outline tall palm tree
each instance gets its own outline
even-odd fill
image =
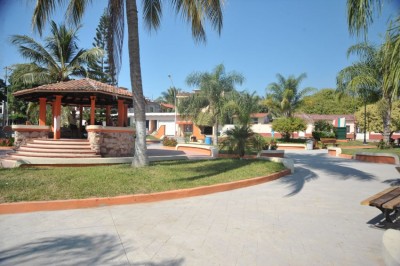
[[[292,117],[293,113],[300,104],[303,98],[310,93],[315,91],[315,89],[310,87],[305,88],[300,90],[299,87],[300,83],[308,76],[304,73],[297,77],[290,75],[287,79],[280,74],[276,74],[278,82],[274,82],[269,84],[267,88],[267,93],[266,98],[264,103],[268,106],[273,113],[278,116]]]
[[[400,95],[400,11],[398,8],[397,13],[397,17],[391,20],[391,22],[388,28],[385,42],[381,49],[383,58],[382,68],[383,75],[382,92],[387,102],[390,96],[391,98],[389,103]],[[350,33],[354,35],[364,35],[365,39],[367,39],[368,28],[374,22],[374,16],[379,16],[383,2],[383,0],[347,0],[348,26]],[[389,124],[383,125],[387,130],[390,126],[390,117],[389,120]]]
[[[132,166],[144,166],[150,164],[147,155],[146,136],[145,101],[143,94],[140,59],[138,23],[138,12],[136,0],[109,0],[109,6],[108,10],[110,15],[111,33],[109,40],[112,49],[110,50],[111,60],[115,65],[118,71],[121,60],[124,28],[124,11],[126,11],[128,31],[128,43],[130,70],[130,74],[133,96],[136,132],[135,154],[132,162]],[[208,20],[213,28],[220,33],[222,28],[223,20],[222,10],[223,0],[196,0],[192,1],[182,0],[174,0],[169,2],[174,10],[184,18],[191,26],[193,38],[197,41],[206,41],[206,36],[204,26],[205,21]],[[143,0],[143,16],[145,25],[148,30],[156,30],[160,27],[164,2],[166,1],[158,0]],[[33,24],[38,30],[40,34],[45,22],[50,14],[54,11],[56,5],[54,0],[37,0],[33,18]],[[90,0],[79,0],[81,1],[70,0],[67,10],[67,15],[76,25],[80,21]]]
[[[26,35],[12,35],[11,42],[18,47],[18,50],[23,57],[32,61],[24,67],[26,71],[19,77],[27,84],[36,84],[51,83],[69,80],[71,76],[86,77],[87,73],[86,65],[103,55],[103,50],[99,48],[94,48],[87,50],[78,48],[77,41],[77,33],[80,27],[79,26],[73,29],[69,29],[63,24],[58,26],[54,21],[51,21],[51,35],[45,39],[45,44],[43,45]]]
[[[214,145],[217,145],[218,139],[217,131],[221,121],[221,116],[224,104],[226,100],[225,94],[234,91],[236,84],[243,84],[244,78],[241,74],[234,72],[226,73],[224,65],[221,64],[216,66],[212,72],[194,72],[187,77],[186,81],[189,86],[194,86],[199,89],[199,92],[191,96],[186,102],[187,106],[182,112],[187,114],[199,122],[199,119],[206,115],[208,119],[207,122],[212,124],[213,128],[213,139]],[[180,105],[184,107],[184,104]]]

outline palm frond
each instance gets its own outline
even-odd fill
[[[157,30],[160,26],[160,22],[162,17],[162,1],[158,0],[142,0],[143,10],[143,14],[144,22],[146,27],[149,31],[153,30]]]
[[[125,19],[124,15],[125,13],[124,4],[124,0],[113,0],[109,2],[108,7],[109,25],[110,29],[108,32],[109,35],[107,39],[109,51],[109,57],[110,73],[116,73],[116,76],[118,76],[120,70],[122,59],[122,51],[124,35],[124,29],[125,25],[124,23]]]

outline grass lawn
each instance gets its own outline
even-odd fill
[[[156,192],[195,187],[240,180],[268,175],[285,169],[282,164],[261,160],[216,159],[218,160],[184,161],[174,161],[153,163],[149,167],[139,168],[132,168],[128,165],[58,168],[26,168],[0,169],[0,203],[9,202],[66,199],[76,199],[94,197],[108,197],[122,195]]]
[[[398,156],[400,156],[400,148],[384,149],[373,148],[367,149],[346,149],[345,147],[341,147],[342,149],[342,153],[345,154],[353,155],[357,152],[361,152],[378,153],[388,153],[395,154]]]

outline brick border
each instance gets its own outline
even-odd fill
[[[176,199],[204,195],[226,191],[257,185],[278,179],[291,173],[289,169],[284,170],[267,176],[253,178],[239,181],[200,187],[178,190],[147,194],[143,194],[129,195],[113,197],[99,198],[77,199],[65,200],[26,202],[8,203],[0,204],[0,214],[10,214],[31,212],[75,209],[99,207],[105,206],[129,204],[155,202],[159,201]]]

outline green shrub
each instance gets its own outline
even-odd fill
[[[8,138],[1,138],[0,141],[0,146],[13,146],[14,144],[14,138],[10,138],[12,137]]]
[[[174,147],[177,145],[177,140],[173,138],[164,137],[163,141],[163,145],[165,146]]]
[[[285,141],[289,140],[292,133],[298,131],[304,131],[307,127],[305,122],[303,119],[296,117],[291,117],[287,118],[283,118],[275,119],[272,123],[272,129],[275,131],[280,133]]]

